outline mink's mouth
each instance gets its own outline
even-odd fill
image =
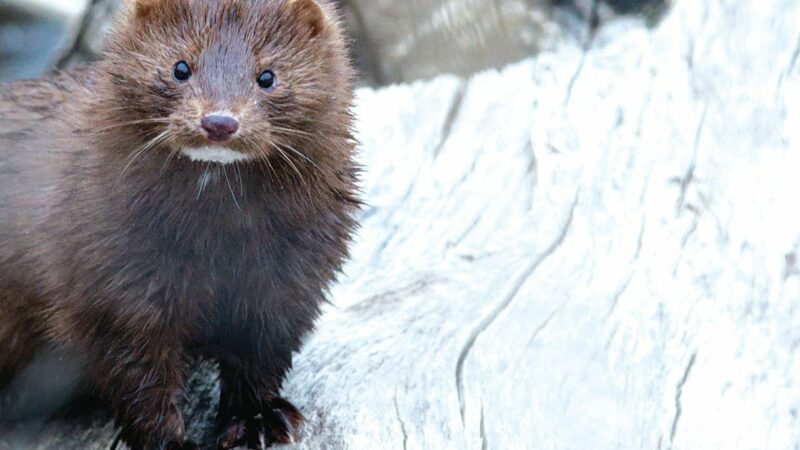
[[[193,161],[202,162],[210,162],[224,165],[247,161],[251,159],[249,155],[227,148],[219,146],[206,146],[204,147],[189,147],[181,149],[181,154]]]

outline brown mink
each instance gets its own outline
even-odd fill
[[[94,66],[55,74],[46,79],[4,85],[0,93],[0,383],[9,382],[43,348],[78,349],[88,386],[108,405],[119,425],[123,441],[133,449],[199,449],[187,439],[177,402],[189,360],[203,357],[219,364],[221,388],[217,435],[219,448],[259,448],[296,439],[304,417],[277,393],[304,335],[311,331],[329,287],[344,263],[358,208],[351,113],[352,73],[336,8],[326,0],[126,0],[122,16],[115,22],[105,56]]]

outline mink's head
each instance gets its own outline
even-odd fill
[[[327,2],[315,0],[126,0],[125,10],[112,31],[108,50],[99,67],[102,80],[96,117],[113,136],[133,140],[137,148],[171,157],[180,154],[191,159],[222,163],[294,156],[320,161],[341,159],[350,141],[351,70],[336,14]]]

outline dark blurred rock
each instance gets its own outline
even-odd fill
[[[652,26],[659,21],[670,5],[671,0],[550,0],[555,5],[562,8],[567,8],[577,13],[584,21],[590,23],[591,27],[596,27],[615,18],[620,15],[638,15],[645,18],[647,24]]]
[[[651,10],[658,10],[663,8],[668,3],[664,0],[603,0],[618,13],[636,13]]]
[[[91,5],[83,20],[83,27],[72,48],[65,52],[58,64],[61,67],[69,67],[97,60],[105,47],[106,37],[115,16],[118,12],[121,5],[121,0],[93,0]]]
[[[499,67],[535,54],[542,48],[548,47],[558,33],[558,27],[552,19],[550,2],[543,0],[417,0],[402,2],[390,0],[346,0],[346,9],[356,41],[358,60],[364,76],[375,84],[384,84],[429,78],[442,73],[467,75],[488,67]]]

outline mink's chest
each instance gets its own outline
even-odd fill
[[[219,304],[236,309],[237,304],[260,302],[270,293],[279,292],[292,280],[291,269],[304,264],[303,242],[308,242],[308,230],[312,229],[315,215],[302,201],[288,191],[258,189],[258,185],[241,183],[233,177],[230,187],[224,178],[221,185],[210,183],[203,190],[178,198],[167,198],[152,205],[141,203],[142,209],[135,215],[128,233],[128,243],[134,250],[136,265],[146,271],[151,281],[150,298],[183,308],[220,308]]]
[[[204,221],[199,220],[184,228],[167,223],[163,224],[157,236],[134,257],[143,272],[146,288],[145,296],[151,304],[168,311],[189,345],[199,348],[217,347],[220,342],[229,342],[231,330],[245,329],[253,317],[284,309],[286,299],[294,298],[296,284],[303,284],[294,268],[307,265],[297,246],[297,233],[279,217],[244,217],[249,211],[242,205],[242,211],[227,212],[244,216],[232,221],[208,218]]]
[[[159,255],[162,264],[185,269],[186,273],[196,283],[203,281],[229,290],[234,286],[245,282],[252,278],[269,277],[269,271],[283,259],[291,258],[292,250],[301,226],[289,222],[283,213],[263,205],[248,205],[240,207],[199,208],[186,212],[184,217],[166,221],[158,227],[157,239],[149,246],[149,255]]]

